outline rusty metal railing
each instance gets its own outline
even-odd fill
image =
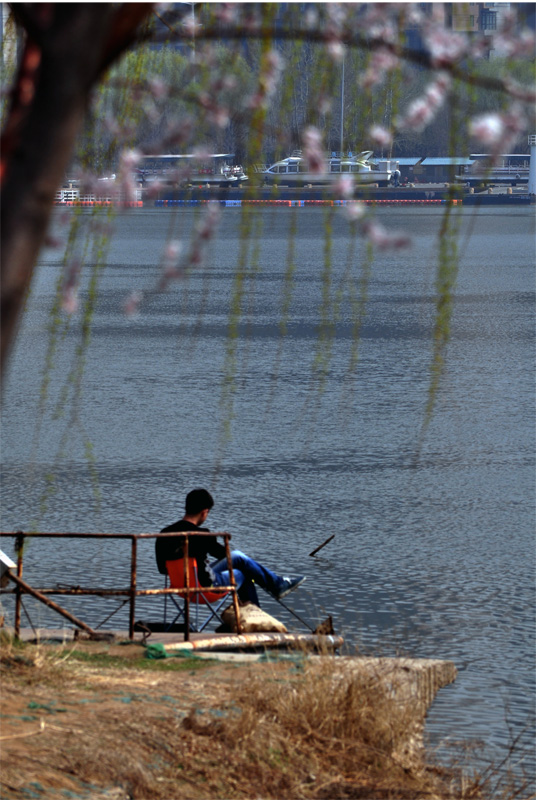
[[[15,547],[17,562],[16,574],[9,575],[15,584],[15,609],[14,630],[16,638],[20,638],[22,595],[28,593],[90,634],[95,633],[88,625],[48,598],[47,595],[70,595],[77,596],[88,595],[121,597],[125,596],[129,598],[129,638],[134,639],[136,598],[165,595],[178,595],[184,597],[184,612],[185,622],[184,639],[188,642],[190,634],[190,596],[200,593],[200,589],[189,585],[188,552],[189,540],[194,537],[218,536],[224,539],[228,567],[231,585],[214,587],[219,591],[231,593],[237,625],[237,631],[241,634],[237,590],[229,545],[231,534],[224,532],[177,532],[161,534],[155,533],[126,534],[122,533],[27,533],[19,532],[0,532],[0,537],[15,537]],[[88,540],[99,539],[130,541],[131,547],[130,584],[128,588],[118,589],[70,587],[40,588],[31,587],[23,579],[24,542],[34,538],[75,538]],[[160,538],[161,537],[179,537],[184,539],[183,554],[186,564],[186,586],[182,588],[139,589],[137,585],[137,545],[139,540]],[[7,593],[6,589],[2,588],[0,593]]]

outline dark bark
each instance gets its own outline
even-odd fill
[[[73,4],[14,5],[15,12],[27,35],[22,58],[12,94],[10,112],[2,135],[1,164],[1,366],[3,372],[38,254],[45,237],[56,192],[72,154],[76,138],[82,124],[90,92],[102,72],[135,40],[138,26],[152,10],[152,5],[131,3],[122,5],[81,3]]]

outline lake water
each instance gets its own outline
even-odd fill
[[[2,418],[2,531],[29,530],[36,520],[42,531],[154,532],[182,515],[184,493],[200,484],[214,492],[216,503],[209,520],[212,530],[230,530],[234,545],[282,572],[305,573],[309,579],[290,604],[314,625],[329,612],[351,651],[452,659],[460,670],[456,683],[440,692],[429,715],[428,730],[434,742],[483,741],[483,760],[503,756],[513,736],[521,735],[527,772],[534,772],[535,545],[534,212],[528,208],[460,210],[460,265],[447,360],[433,416],[421,441],[430,371],[438,233],[444,209],[432,207],[380,209],[378,218],[388,229],[408,228],[414,240],[410,250],[377,254],[371,269],[355,372],[349,367],[355,346],[353,292],[359,294],[367,260],[362,241],[355,242],[340,210],[331,215],[322,208],[267,208],[245,228],[256,235],[244,245],[240,209],[223,209],[217,238],[208,251],[206,263],[164,293],[151,295],[135,320],[120,311],[128,292],[155,288],[164,238],[186,238],[200,216],[195,209],[137,211],[115,219],[107,267],[102,273],[79,395],[71,400],[77,378],[69,375],[80,340],[81,317],[61,330],[51,366],[48,398],[41,411],[39,403],[55,287],[60,273],[61,251],[44,251],[4,387]],[[31,542],[25,556],[25,576],[37,584],[127,585],[130,553],[127,545]],[[161,585],[149,543],[140,547],[139,583],[146,587]],[[107,615],[97,600],[68,605],[92,625]],[[159,618],[155,600],[138,606],[137,618]],[[35,624],[46,625],[48,612],[25,601]],[[230,334],[229,307],[240,301],[243,312]],[[325,257],[325,229],[332,229],[330,268]],[[332,534],[336,537],[313,559],[308,554]],[[125,609],[106,626],[127,625]],[[289,258],[289,231],[294,224],[294,258]],[[291,282],[284,278],[290,262],[296,267]],[[262,606],[284,618],[268,598]],[[347,280],[348,265],[357,281],[352,289]]]

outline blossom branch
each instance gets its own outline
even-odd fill
[[[441,53],[417,50],[393,41],[386,40],[383,35],[369,36],[346,29],[340,32],[340,44],[347,48],[355,48],[374,52],[379,51],[396,59],[433,71],[437,70],[439,66],[453,78],[471,86],[496,92],[509,94],[510,79],[469,72],[462,63],[468,52],[462,47],[449,47],[445,41]],[[301,41],[326,45],[329,38],[325,31],[320,29],[266,25],[251,26],[246,30],[238,19],[235,24],[229,24],[223,28],[218,25],[204,26],[197,36],[199,40],[211,41],[224,39],[229,40],[242,40],[247,39],[264,40]],[[534,37],[528,32],[523,32],[523,52],[527,52],[534,47]],[[184,30],[168,27],[174,38],[187,42],[189,39]],[[158,33],[148,33],[146,38],[154,42],[165,42],[170,38]],[[531,102],[533,95],[527,86],[527,102]]]

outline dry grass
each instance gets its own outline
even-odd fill
[[[419,721],[391,696],[376,675],[341,675],[333,658],[236,665],[180,659],[161,662],[140,658],[140,648],[125,648],[120,655],[103,645],[98,652],[80,648],[16,647],[5,641],[0,650],[0,669],[2,680],[2,800],[35,796],[47,800],[60,797],[153,800],[311,799],[376,798],[456,798],[460,800],[487,796],[479,778],[458,780],[453,773],[426,765],[421,749],[407,747]]]
[[[410,742],[415,743],[420,721],[405,705],[397,703],[389,693],[383,676],[356,674],[341,676],[330,659],[307,665],[302,674],[282,680],[253,677],[237,691],[223,718],[215,719],[191,711],[182,725],[200,742],[203,736],[209,743],[206,748],[198,745],[198,757],[192,769],[201,778],[207,779],[207,770],[199,748],[208,759],[209,747],[215,743],[224,749],[227,768],[225,797],[248,797],[240,791],[243,786],[256,787],[255,797],[274,798],[420,798],[462,796],[451,791],[440,772],[426,767],[420,747],[407,747]]]

